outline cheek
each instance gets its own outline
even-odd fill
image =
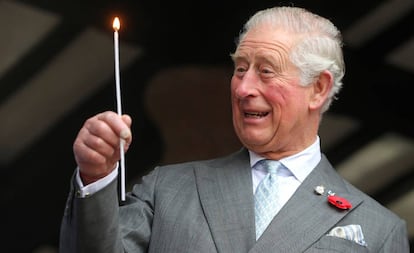
[[[283,88],[272,86],[268,87],[262,91],[262,93],[265,99],[274,109],[279,110],[287,105],[289,101],[289,96],[290,96],[287,90]]]
[[[304,107],[308,104],[309,100],[309,88],[307,87],[303,87],[298,85],[294,85],[296,86],[284,90],[282,95],[287,106],[292,108],[299,107],[299,108]]]
[[[273,117],[274,127],[278,129],[284,131],[280,127],[286,128],[285,127],[289,128],[306,115],[308,110],[307,105],[308,99],[303,91],[301,92],[297,90],[287,89],[280,89],[272,91],[268,91],[266,98],[268,102],[272,105],[273,111]]]

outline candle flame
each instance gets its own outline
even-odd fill
[[[120,28],[120,22],[118,17],[115,17],[113,23],[113,27],[117,32]]]

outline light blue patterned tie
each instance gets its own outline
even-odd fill
[[[255,211],[256,233],[256,241],[260,237],[278,211],[280,210],[281,206],[278,199],[278,191],[277,172],[281,166],[283,166],[280,162],[271,160],[261,160],[254,166],[263,166],[268,173],[262,180],[258,186],[255,193]]]

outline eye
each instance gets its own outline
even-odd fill
[[[236,65],[234,71],[234,75],[239,76],[243,76],[248,69],[248,67],[242,64],[238,65]]]
[[[266,74],[273,73],[273,71],[272,70],[267,68],[263,68],[261,71],[261,73]]]
[[[275,72],[273,68],[267,67],[261,67],[260,70],[260,75],[265,78],[270,78],[274,76],[275,76],[276,73]]]
[[[248,70],[244,67],[238,66],[240,67],[235,68],[235,72],[242,73],[247,71]]]

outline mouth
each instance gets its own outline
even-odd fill
[[[268,115],[270,113],[268,112],[246,112],[244,113],[245,117],[250,118],[262,118]]]

